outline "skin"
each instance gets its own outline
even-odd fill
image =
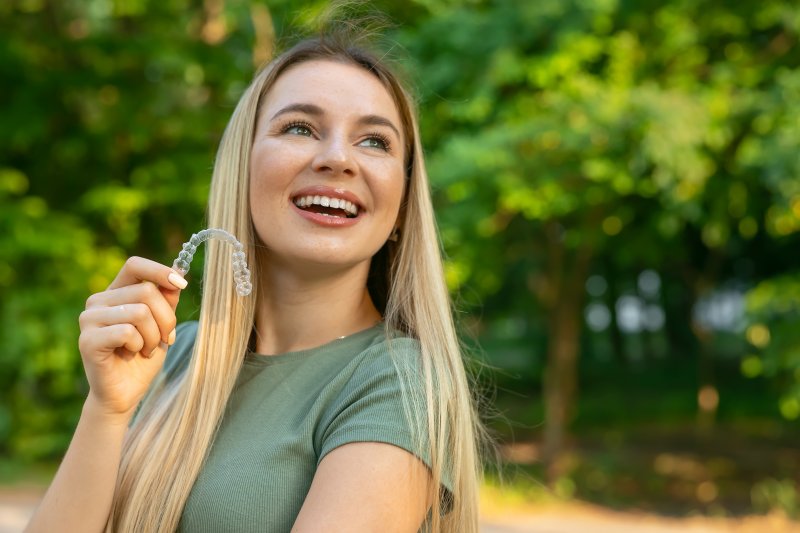
[[[278,79],[261,106],[251,157],[251,212],[266,265],[258,277],[261,287],[256,317],[257,351],[265,355],[313,347],[372,326],[381,318],[367,293],[366,282],[371,257],[380,249],[397,223],[404,188],[402,128],[397,109],[389,93],[373,75],[358,67],[329,61],[312,61],[293,66]],[[164,363],[167,345],[174,342],[175,314],[181,288],[170,281],[171,268],[143,258],[130,258],[107,290],[90,297],[80,318],[80,350],[90,388],[73,440],[52,483],[26,531],[102,531],[110,511],[124,436],[136,407]],[[369,442],[346,444],[329,453],[320,464],[292,531],[299,533],[325,531],[418,531],[431,502],[425,499],[430,478],[427,467],[412,454],[389,444]],[[323,227],[300,216],[290,201],[301,188],[317,185],[345,189],[356,195],[363,209],[357,224],[339,228]],[[280,112],[297,103],[314,105],[316,109]],[[384,124],[365,124],[365,117],[380,117]]]
[[[401,121],[393,99],[375,76],[358,67],[329,61],[312,61],[293,66],[280,76],[262,103],[251,154],[250,206],[257,235],[265,246],[265,267],[260,278],[265,296],[260,302],[256,322],[258,353],[271,354],[312,347],[371,326],[381,318],[366,292],[366,281],[371,257],[383,246],[396,223],[404,191],[404,157]],[[293,197],[304,188],[319,185],[344,190],[356,196],[363,208],[357,224],[341,228],[322,227],[301,217],[292,203]],[[380,117],[392,125],[363,123],[365,117]],[[314,106],[314,111],[290,110],[299,105]]]

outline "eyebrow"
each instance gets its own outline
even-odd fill
[[[291,104],[282,108],[273,115],[272,120],[273,120],[282,115],[292,112],[299,112],[316,116],[324,115],[322,108],[313,104],[295,103],[297,104]]]
[[[324,110],[320,107],[314,104],[302,103],[296,103],[285,106],[272,116],[272,121],[282,115],[293,112],[299,112],[314,116],[320,116],[324,115]],[[395,133],[399,139],[403,139],[397,127],[388,119],[379,115],[369,114],[359,118],[357,124],[384,126],[391,128]]]

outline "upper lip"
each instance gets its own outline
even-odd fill
[[[364,210],[363,204],[356,194],[344,189],[334,188],[318,185],[304,188],[292,194],[291,199],[293,203],[297,198],[308,196],[324,196],[330,198],[335,198],[348,201],[354,204],[360,212]]]

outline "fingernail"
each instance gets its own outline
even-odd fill
[[[168,345],[173,345],[176,339],[176,331],[177,330],[173,329],[168,338]]]
[[[185,289],[188,284],[187,280],[186,280],[175,272],[169,274],[168,279],[176,288],[181,289]]]

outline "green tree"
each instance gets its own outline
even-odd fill
[[[733,6],[718,2],[545,2],[526,3],[497,1],[445,6],[407,34],[406,43],[417,63],[427,110],[423,126],[431,151],[431,173],[440,198],[444,240],[453,258],[448,271],[452,287],[473,286],[482,296],[502,295],[502,305],[525,310],[532,322],[544,314],[548,338],[543,390],[546,404],[544,448],[552,479],[559,475],[559,457],[575,402],[585,280],[599,257],[611,256],[614,263],[657,265],[687,283],[694,301],[722,282],[732,260],[748,252],[748,242],[759,232],[764,205],[750,200],[763,192],[762,163],[741,165],[742,151],[762,136],[764,125],[756,120],[762,96],[778,89],[780,73],[796,62],[797,9],[780,2],[745,2]],[[700,370],[710,365],[706,332],[695,326],[700,343]]]
[[[66,446],[79,413],[86,386],[77,347],[77,318],[89,294],[105,289],[128,255],[142,255],[168,264],[193,231],[203,228],[203,213],[215,148],[230,113],[256,67],[264,61],[273,48],[274,25],[282,32],[282,25],[302,23],[289,13],[310,3],[272,2],[272,11],[259,3],[128,0],[123,1],[17,0],[0,3],[0,92],[4,112],[0,113],[0,314],[2,318],[0,368],[0,453],[31,459],[58,457]],[[198,301],[195,283],[178,312],[190,317]]]
[[[638,2],[603,1],[421,0],[403,3],[386,0],[376,4],[399,23],[391,33],[401,44],[420,95],[422,126],[444,244],[449,254],[447,280],[469,305],[484,305],[474,320],[486,328],[507,318],[522,320],[523,330],[546,334],[544,394],[547,405],[545,442],[553,479],[562,471],[558,458],[575,409],[587,275],[603,273],[611,286],[650,267],[664,279],[668,334],[676,351],[687,348],[686,332],[695,336],[700,385],[713,387],[714,332],[690,318],[694,303],[732,278],[761,283],[750,294],[750,341],[756,351],[742,363],[747,374],[772,374],[787,387],[781,410],[787,418],[796,417],[798,372],[792,336],[799,271],[794,257],[800,224],[797,154],[800,10],[779,0]],[[32,458],[59,456],[71,433],[86,388],[77,350],[77,317],[88,294],[104,289],[127,255],[142,255],[168,263],[190,233],[203,226],[203,211],[215,147],[235,103],[257,65],[269,57],[275,35],[288,35],[311,21],[329,2],[186,0],[16,0],[0,4],[0,280],[0,366],[0,452]],[[181,318],[191,317],[198,302],[196,282],[181,302]],[[759,257],[743,274],[736,265]],[[615,296],[610,289],[607,302],[613,314]]]
[[[774,84],[762,92],[753,104],[752,128],[760,134],[751,138],[743,145],[739,162],[742,167],[750,169],[758,183],[769,196],[760,223],[767,243],[760,252],[776,259],[763,266],[765,270],[762,281],[747,294],[748,327],[745,331],[747,340],[755,351],[742,361],[742,372],[751,377],[766,375],[780,379],[784,393],[778,406],[782,416],[789,420],[800,419],[800,335],[796,326],[800,317],[800,270],[797,265],[796,254],[800,240],[800,162],[797,149],[797,141],[800,137],[800,69],[784,67],[776,70]],[[780,44],[788,47],[789,37]],[[794,35],[794,43],[797,38],[797,26]]]

